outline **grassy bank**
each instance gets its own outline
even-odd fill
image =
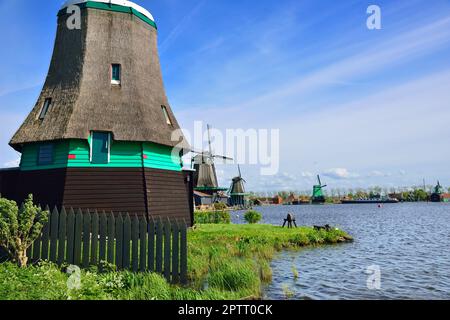
[[[24,269],[20,269],[10,263],[0,264],[0,299],[131,299],[145,300],[156,299],[160,300],[175,299],[240,299],[259,298],[261,294],[261,284],[271,280],[270,262],[276,251],[284,249],[293,249],[309,245],[336,244],[351,239],[343,232],[338,230],[328,231],[316,231],[311,228],[287,229],[265,225],[201,225],[189,232],[189,269],[190,287],[169,286],[161,276],[153,274],[135,274],[128,272],[118,272],[98,273],[96,269],[82,271],[80,289],[67,290],[68,275],[52,264],[44,263]]]

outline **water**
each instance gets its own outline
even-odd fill
[[[272,264],[273,272],[273,282],[265,288],[265,298],[270,299],[285,299],[287,290],[293,293],[293,299],[450,299],[450,204],[428,203],[408,204],[385,204],[382,209],[373,204],[363,205],[295,206],[273,206],[256,208],[263,214],[264,223],[281,225],[288,212],[294,212],[298,225],[321,225],[330,224],[348,232],[355,239],[353,243],[302,249],[298,251],[287,251],[277,254]],[[380,290],[369,289],[367,283],[368,277],[367,268],[372,266],[379,267],[381,274]],[[241,213],[233,213],[233,223],[244,223]],[[293,267],[298,271],[299,276],[297,281],[294,276]]]

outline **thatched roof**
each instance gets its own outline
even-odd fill
[[[230,189],[230,194],[243,194],[245,193],[244,180],[242,177],[239,176],[232,179],[232,184]]]
[[[170,107],[163,84],[157,47],[157,33],[156,29],[135,15],[131,14],[82,7],[82,25],[80,30],[69,30],[66,25],[67,13],[59,14],[58,27],[54,50],[49,72],[40,96],[34,108],[10,142],[11,146],[20,151],[23,144],[33,142],[66,139],[88,139],[91,131],[103,131],[112,132],[114,140],[152,142],[173,147],[178,143],[171,140],[172,131],[179,129],[179,125]],[[121,64],[121,85],[111,85],[110,64]],[[38,118],[46,98],[52,98],[51,107],[43,120]],[[161,107],[166,106],[172,125],[168,125]]]

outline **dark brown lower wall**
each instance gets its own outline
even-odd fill
[[[49,205],[50,207],[57,206],[61,203],[64,189],[65,171],[62,169],[47,170],[39,171],[21,171],[18,169],[14,170],[0,171],[1,178],[0,179],[1,190],[0,192],[2,196],[8,199],[13,200],[20,204],[26,199],[29,194],[33,194],[34,202],[43,206]]]
[[[191,198],[189,191],[189,185],[190,181],[186,178],[186,174],[182,172],[145,168],[145,175],[147,190],[147,200],[149,208],[149,215],[155,217],[168,217],[172,219],[184,219],[189,223],[191,220]]]
[[[66,174],[65,187],[63,199],[63,206],[86,209],[94,209],[109,212],[109,211],[143,215],[147,214],[143,172],[142,168],[68,168]]]
[[[192,174],[188,172],[180,172],[143,168],[66,168],[62,169],[31,171],[0,171],[0,191],[3,196],[21,203],[30,193],[34,195],[35,202],[43,206],[56,207],[76,208],[119,213],[125,213],[174,219],[183,219],[191,226],[193,221],[192,186]]]

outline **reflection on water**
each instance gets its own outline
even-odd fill
[[[329,224],[345,230],[355,238],[354,243],[284,252],[278,254],[272,263],[273,273],[273,282],[265,289],[266,299],[284,299],[286,288],[295,293],[294,299],[450,299],[450,204],[420,203],[418,204],[392,204],[379,208],[375,205],[288,206],[261,207],[257,209],[263,214],[264,223],[281,225],[288,212],[294,212],[298,225],[322,225]],[[368,290],[367,281],[369,276],[366,272],[369,266],[379,266],[381,271],[381,290]],[[234,213],[233,223],[244,223],[241,213]],[[298,279],[294,278],[293,267],[298,271]]]

